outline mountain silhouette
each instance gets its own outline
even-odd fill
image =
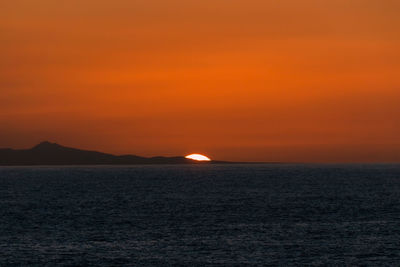
[[[29,149],[24,149],[20,150],[5,148],[7,149],[0,149],[0,166],[12,166],[35,165],[122,165],[145,164],[203,164],[207,162],[200,162],[188,159],[182,156],[174,157],[152,157],[150,158],[133,155],[118,155],[120,156],[94,151],[90,151],[67,147],[58,144],[45,141]],[[215,160],[209,163],[217,163]]]

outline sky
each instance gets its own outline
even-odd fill
[[[119,154],[158,155],[170,156],[202,153],[219,160],[306,162],[400,162],[400,0],[111,0],[14,0],[0,2],[0,147],[27,148],[46,140],[70,146]]]

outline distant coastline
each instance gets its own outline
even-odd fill
[[[164,157],[160,156],[154,157],[144,157],[133,155],[116,155],[95,151],[91,151],[68,147],[63,146],[56,143],[45,141],[29,149],[16,149],[6,148],[0,149],[0,166],[21,166],[44,165],[128,165],[151,164],[210,164],[233,163],[239,163],[237,162],[217,161],[201,162],[185,158],[184,156],[170,157]]]

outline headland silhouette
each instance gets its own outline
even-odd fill
[[[18,166],[41,165],[126,165],[149,164],[199,164],[222,163],[226,163],[228,162],[219,161],[201,162],[185,158],[184,156],[170,157],[164,157],[160,156],[154,157],[144,157],[133,155],[116,155],[94,151],[83,150],[75,148],[67,147],[58,144],[45,141],[29,149],[9,149],[11,148],[0,149],[0,166]]]

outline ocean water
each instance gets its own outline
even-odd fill
[[[0,167],[0,266],[243,266],[358,266],[400,266],[400,165],[291,165],[278,164],[274,165],[202,165],[91,167]]]

